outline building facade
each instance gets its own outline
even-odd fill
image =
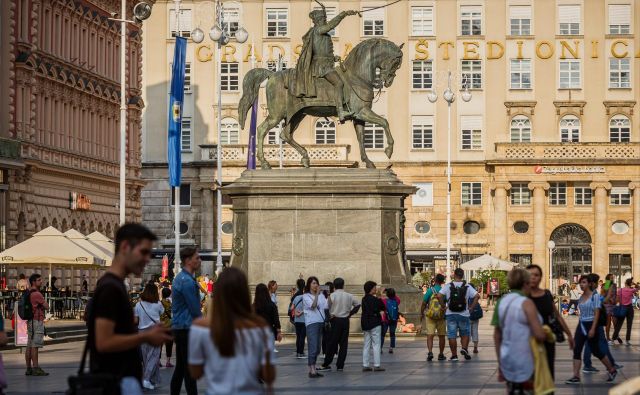
[[[448,107],[442,96],[450,72],[457,99],[451,106],[452,210],[452,249],[458,263],[486,253],[523,264],[536,263],[555,278],[574,280],[583,272],[614,273],[620,278],[640,274],[640,138],[637,109],[640,48],[637,33],[640,8],[638,0],[468,0],[446,1],[409,0],[366,11],[392,2],[382,1],[324,2],[329,17],[348,9],[364,10],[361,17],[347,17],[333,32],[335,53],[344,59],[355,45],[366,38],[384,38],[405,46],[403,62],[391,87],[382,89],[372,109],[389,120],[396,148],[390,161],[385,156],[386,139],[381,128],[366,125],[364,143],[370,158],[380,167],[390,165],[404,182],[420,188],[417,194],[406,201],[405,244],[407,261],[412,271],[443,270],[446,247],[446,222]],[[224,1],[224,29],[232,34],[240,25],[249,32],[249,40],[242,45],[232,40],[218,53],[214,41],[189,42],[182,143],[185,187],[181,229],[186,240],[210,252],[215,247],[214,189],[215,143],[223,144],[224,184],[233,181],[246,167],[248,129],[239,130],[237,108],[244,74],[254,66],[274,69],[281,56],[285,67],[294,67],[301,48],[301,38],[311,25],[308,13],[319,5],[311,0],[271,1]],[[213,24],[213,2],[182,2],[179,26],[175,24],[173,1],[157,1],[145,44],[144,93],[147,114],[166,114],[174,34],[188,37],[196,26],[207,32]],[[166,116],[146,116],[143,123],[143,177],[148,183],[142,193],[144,221],[166,237],[165,244],[170,247],[173,237],[172,210],[166,170]],[[306,117],[296,133],[297,141],[309,148],[312,166],[362,166],[353,126],[330,119]],[[217,141],[216,61],[221,60],[222,141]],[[229,254],[233,227],[229,205],[224,205],[223,248]],[[267,158],[277,167],[279,154],[276,129],[268,134]],[[299,156],[285,144],[283,166],[299,166]],[[267,115],[263,92],[260,98],[260,122]],[[467,88],[472,97],[469,103],[459,99],[461,90]],[[434,104],[429,101],[430,92],[439,95]]]
[[[119,0],[11,0],[2,2],[1,32],[2,70],[0,80],[2,86],[0,135],[0,249],[12,246],[47,226],[54,226],[63,232],[72,227],[85,234],[98,230],[111,238],[118,224],[119,177],[120,43],[120,24],[108,19],[121,8]],[[127,50],[128,121],[127,126],[127,220],[140,220],[141,114],[143,103],[141,99],[141,28],[133,25],[128,29]],[[132,3],[127,16],[132,17]]]

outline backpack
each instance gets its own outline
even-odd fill
[[[442,319],[444,315],[442,309],[440,302],[436,296],[437,293],[434,288],[431,288],[432,294],[429,300],[428,309],[426,315],[429,318],[433,320],[438,320]]]
[[[399,317],[399,313],[398,304],[396,300],[394,299],[389,299],[388,298],[386,307],[387,309],[387,316],[388,320],[393,321],[397,321]]]
[[[465,280],[460,287],[456,287],[452,281],[450,284],[450,296],[448,302],[448,307],[451,312],[463,312],[467,307],[466,296],[467,286]]]
[[[471,312],[470,310],[470,319],[471,321],[475,321],[480,319],[483,318],[483,313],[482,306],[481,308],[479,301]]]
[[[296,312],[297,307],[299,306],[302,301],[302,299],[296,304],[294,306],[293,300],[295,297],[291,300],[288,313],[290,323],[295,324]]]
[[[33,320],[34,315],[33,306],[30,298],[31,292],[30,290],[26,290],[22,293],[18,307],[18,314],[21,319],[26,321]]]

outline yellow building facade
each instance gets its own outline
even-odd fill
[[[384,38],[403,45],[404,60],[391,87],[380,90],[372,109],[389,120],[396,147],[390,160],[383,154],[386,143],[382,130],[367,124],[364,141],[370,158],[380,167],[390,165],[402,180],[419,188],[419,192],[406,201],[404,237],[407,261],[412,271],[443,271],[446,250],[447,138],[451,138],[452,182],[452,246],[454,259],[459,263],[486,253],[523,264],[536,263],[543,267],[546,279],[552,267],[553,277],[572,281],[583,272],[615,273],[619,279],[640,274],[640,136],[637,111],[640,50],[638,39],[640,4],[637,0],[405,0],[395,3],[388,1],[324,1],[329,18],[348,9],[363,10],[362,16],[347,16],[333,33],[335,53],[344,58],[355,45],[368,38]],[[157,1],[144,33],[144,62],[143,177],[148,183],[142,193],[143,219],[158,232],[167,249],[172,245],[173,229],[166,164],[167,107],[174,34],[186,36],[197,26],[206,33],[202,44],[189,40],[183,128],[184,196],[181,230],[186,242],[200,246],[206,253],[215,249],[214,183],[217,136],[217,62],[222,60],[222,131],[224,183],[232,182],[245,168],[249,130],[238,127],[237,104],[242,94],[242,77],[253,67],[276,68],[280,58],[284,67],[295,67],[304,33],[312,26],[308,13],[319,6],[315,1],[224,1],[224,27],[231,35],[240,26],[249,32],[249,40],[241,45],[232,38],[219,53],[207,34],[214,22],[214,2],[182,1],[179,24],[175,24],[174,1]],[[309,148],[312,166],[355,167],[363,165],[352,123],[339,124],[337,120],[307,118],[296,132],[296,140]],[[266,156],[276,168],[280,159],[276,129],[267,136]],[[230,206],[224,206],[223,246],[228,256],[232,230]],[[283,167],[300,166],[299,158],[291,147],[284,146]],[[456,98],[449,111],[443,96],[449,71]],[[265,100],[261,93],[259,122],[266,116]],[[467,88],[472,100],[462,101],[460,91]],[[428,98],[435,93],[439,97],[433,104]]]

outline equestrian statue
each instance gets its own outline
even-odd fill
[[[298,151],[302,157],[301,162],[304,167],[310,167],[308,152],[292,136],[305,115],[320,117],[337,117],[341,123],[349,120],[353,122],[360,148],[361,158],[368,168],[376,168],[367,156],[364,144],[364,128],[366,122],[382,126],[386,137],[385,154],[391,159],[394,141],[386,119],[372,111],[375,88],[390,87],[402,60],[402,45],[398,46],[390,41],[378,38],[364,40],[353,48],[343,63],[335,67],[340,58],[334,55],[331,33],[346,16],[360,14],[360,11],[343,11],[328,22],[324,7],[309,13],[314,24],[303,37],[303,44],[296,68],[275,72],[261,68],[252,69],[245,75],[243,83],[243,95],[239,104],[239,124],[243,129],[248,112],[258,96],[260,86],[267,78],[266,89],[268,116],[257,128],[257,157],[262,169],[271,169],[269,163],[265,160],[263,148],[265,137],[268,131],[284,121],[280,138]]]

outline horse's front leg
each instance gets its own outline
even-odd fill
[[[365,107],[358,113],[357,117],[363,121],[379,125],[384,129],[387,145],[384,151],[387,157],[390,159],[393,153],[393,149],[394,141],[390,131],[389,124],[387,120],[383,117],[379,115],[374,112],[369,108]]]
[[[366,165],[367,168],[376,168],[375,164],[369,159],[366,153],[366,149],[364,145],[364,129],[365,125],[364,121],[354,120],[353,122],[359,145],[360,149],[361,159]]]

